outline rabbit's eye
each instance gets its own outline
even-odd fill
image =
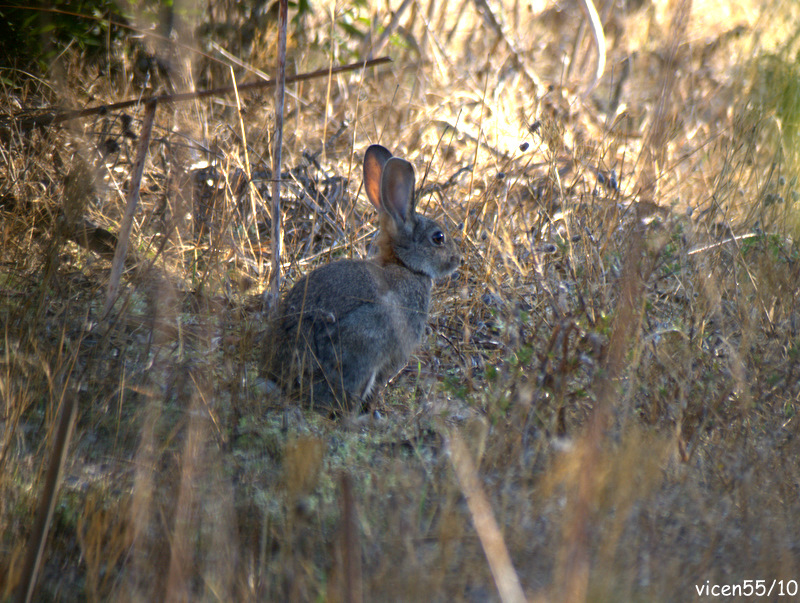
[[[434,245],[440,246],[444,244],[445,240],[445,236],[443,232],[436,230],[431,236],[431,240]]]

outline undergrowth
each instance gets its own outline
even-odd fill
[[[353,600],[353,587],[367,600],[480,601],[499,599],[492,571],[500,555],[475,528],[488,520],[473,503],[483,495],[529,600],[682,601],[699,596],[695,586],[798,579],[800,341],[796,60],[798,21],[794,4],[775,1],[763,19],[752,2],[733,3],[714,20],[705,2],[600,4],[609,47],[607,75],[587,94],[593,46],[581,34],[582,12],[556,3],[529,12],[509,3],[493,6],[494,30],[483,3],[412,3],[393,25],[390,15],[357,2],[346,8],[304,2],[290,29],[289,72],[299,73],[364,58],[373,43],[394,60],[390,65],[294,84],[288,87],[282,173],[283,291],[303,274],[338,257],[367,257],[378,224],[361,188],[360,163],[367,145],[379,142],[414,164],[421,188],[419,210],[448,226],[466,261],[454,276],[436,286],[427,341],[366,414],[333,419],[270,395],[261,370],[269,305],[272,94],[259,92],[159,105],[119,298],[104,313],[114,242],[123,218],[143,109],[135,107],[57,123],[32,122],[18,111],[76,108],[199,86],[214,88],[275,71],[276,15],[259,4],[177,11],[170,36],[117,36],[99,58],[78,45],[64,50],[41,78],[7,68],[2,75],[0,246],[0,594],[9,599],[18,587],[61,411],[75,401],[77,417],[39,575],[36,600]],[[130,17],[132,31],[164,30],[144,14]],[[461,441],[475,467],[476,485],[458,452]]]

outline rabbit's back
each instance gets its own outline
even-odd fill
[[[269,339],[271,357],[268,362],[268,373],[291,395],[303,398],[310,397],[314,405],[326,407],[351,406],[370,397],[376,385],[382,385],[399,371],[422,339],[426,324],[432,280],[425,275],[415,274],[398,265],[381,266],[377,262],[364,260],[342,260],[319,268],[297,282],[281,303],[274,317]]]

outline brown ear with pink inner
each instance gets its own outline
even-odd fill
[[[368,198],[377,209],[381,209],[380,195],[382,174],[384,166],[388,160],[392,158],[392,154],[383,146],[375,144],[370,146],[365,153],[364,160],[364,185]]]

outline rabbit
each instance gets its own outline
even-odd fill
[[[309,400],[313,407],[344,411],[363,408],[381,388],[405,366],[409,357],[421,342],[426,327],[433,280],[451,275],[462,261],[458,249],[439,224],[416,213],[414,168],[408,161],[395,157],[383,146],[374,144],[367,149],[364,158],[364,185],[369,199],[378,210],[380,221],[377,256],[366,260],[345,259],[323,265],[300,279],[279,303],[268,330],[267,374],[290,397]]]

